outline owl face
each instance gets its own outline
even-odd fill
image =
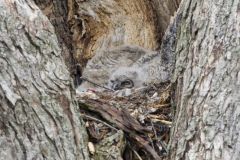
[[[130,88],[137,87],[141,86],[143,82],[141,78],[142,78],[141,74],[140,74],[138,69],[133,68],[129,67],[122,67],[117,70],[111,75],[110,76],[108,83],[108,87],[114,90],[120,90],[126,88]]]
[[[120,77],[118,77],[110,80],[109,83],[109,85],[108,85],[111,89],[116,90],[120,90],[126,88],[130,88],[134,87],[134,82],[130,79],[124,76]]]

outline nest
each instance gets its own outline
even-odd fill
[[[161,159],[168,154],[167,144],[168,144],[170,137],[169,136],[173,118],[172,110],[170,100],[170,83],[165,83],[163,84],[155,84],[139,89],[127,89],[115,92],[100,92],[90,91],[82,93],[77,96],[80,106],[81,113],[86,125],[89,137],[89,149],[94,159],[124,159],[129,160],[140,159]],[[106,149],[108,153],[112,147],[118,148],[112,153],[105,154],[106,158],[99,154],[98,150],[101,150],[101,146],[98,145],[101,144],[105,147],[109,144],[111,145]],[[111,136],[115,135],[115,140],[118,133],[123,133],[123,138],[119,138],[114,143],[107,143],[106,140],[114,141]]]

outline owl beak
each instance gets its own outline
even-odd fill
[[[113,84],[113,88],[112,86],[113,90],[119,90],[121,85],[118,83]]]

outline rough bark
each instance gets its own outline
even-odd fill
[[[176,83],[175,94],[176,116],[174,128],[172,132],[171,153],[171,159],[221,159],[228,160],[239,159],[240,155],[240,138],[239,134],[240,126],[240,112],[239,108],[240,102],[240,44],[240,0],[230,0],[226,1],[222,0],[215,1],[209,0],[200,1],[194,0],[183,0],[178,13],[182,13],[182,19],[178,33],[176,53],[176,61],[173,81]]]
[[[0,159],[8,160],[15,159],[73,159],[89,159],[86,142],[87,138],[77,105],[74,101],[71,91],[71,80],[66,66],[62,57],[62,51],[59,46],[54,30],[48,19],[42,13],[35,4],[30,1],[12,0],[1,0],[0,5],[0,97]]]
[[[165,1],[161,0],[145,1],[147,0],[111,0],[77,1],[77,0],[73,3],[76,7],[76,12],[69,13],[69,19],[72,23],[73,39],[75,46],[75,54],[78,60],[84,63],[98,52],[105,49],[118,46],[125,44],[132,45],[138,45],[148,49],[156,49],[160,47],[160,42],[165,30],[168,26],[169,20],[178,6],[178,2],[174,0]]]
[[[240,34],[240,4],[240,0],[216,1],[206,0],[202,1],[192,0],[183,0],[178,12],[181,18],[173,23],[173,27],[169,27],[169,33],[162,40],[162,35],[167,26],[171,14],[175,11],[178,1],[162,1],[158,0],[148,1],[139,0],[99,1],[84,1],[80,0],[58,1],[47,1],[35,0],[54,25],[61,47],[59,45],[52,26],[49,21],[34,4],[27,0],[0,0],[0,139],[0,159],[89,159],[88,152],[86,148],[86,133],[78,109],[71,92],[71,80],[62,56],[68,57],[73,52],[79,61],[87,60],[99,50],[113,46],[127,43],[140,45],[146,48],[155,49],[160,47],[160,41],[162,41],[161,53],[171,57],[176,49],[176,60],[173,81],[176,85],[175,92],[173,99],[176,106],[176,116],[170,146],[171,159],[237,159],[240,155],[239,121],[240,89]],[[176,27],[178,31],[177,40],[175,45]]]
[[[62,54],[64,58],[65,62],[65,63],[70,70],[72,70],[76,64],[74,57],[73,45],[72,40],[72,34],[71,30],[70,25],[68,22],[68,9],[69,11],[68,5],[68,1],[66,0],[33,0],[36,4],[48,18],[52,25],[54,26],[58,41],[62,50]]]
[[[179,0],[155,0],[151,1],[141,0],[122,0],[118,1],[114,0],[95,0],[91,1],[73,0],[64,0],[60,1],[56,0],[34,0],[41,9],[45,15],[47,15],[50,20],[55,27],[58,36],[64,44],[68,47],[68,51],[72,54],[74,58],[84,66],[89,59],[99,51],[104,50],[108,48],[125,44],[129,44],[138,45],[150,49],[155,49],[160,47],[162,37],[169,23],[170,18],[177,9],[180,2]],[[66,59],[71,59],[71,56],[65,55]]]

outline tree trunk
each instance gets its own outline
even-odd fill
[[[42,13],[35,4],[28,0],[24,1],[18,0],[1,0],[0,5],[0,98],[0,159],[6,160],[17,159],[67,159],[71,160],[76,159],[89,159],[88,151],[86,147],[87,136],[82,122],[77,104],[72,96],[71,79],[62,57],[62,51],[58,45],[58,41],[53,28],[48,19]]]
[[[155,49],[160,47],[162,37],[169,23],[170,18],[174,13],[178,7],[180,0],[154,0],[150,1],[144,0],[99,0],[95,1],[75,0],[34,0],[35,2],[48,17],[54,26],[58,36],[61,39],[60,42],[64,42],[67,47],[77,60],[79,62],[84,66],[88,60],[94,56],[99,51],[124,44],[132,44],[141,46],[150,49]],[[66,54],[65,57],[70,58]]]
[[[80,58],[79,62],[91,57],[97,51],[105,48],[126,43],[139,45],[152,49],[159,48],[162,41],[161,52],[168,56],[172,56],[175,46],[175,29],[177,25],[176,60],[172,82],[176,84],[174,90],[173,103],[176,107],[175,118],[170,145],[170,159],[237,159],[240,155],[240,140],[239,136],[240,124],[240,111],[238,107],[240,103],[240,62],[240,19],[240,0],[216,1],[206,0],[202,1],[192,0],[183,0],[178,11],[179,20],[175,21],[174,26],[163,40],[161,34],[165,32],[170,16],[163,11],[172,14],[176,8],[175,0],[165,2],[159,0],[147,1],[141,0],[137,1],[123,0],[110,2],[102,0],[100,9],[89,1],[49,1],[35,0],[54,25],[58,39],[49,21],[36,6],[29,0],[0,0],[0,7],[0,139],[0,159],[76,159],[89,160],[86,142],[87,136],[77,105],[74,100],[70,75],[64,62],[63,55],[67,59],[71,59],[70,53]],[[163,8],[159,6],[168,6],[167,11]],[[125,16],[129,16],[128,20],[124,20]],[[113,6],[121,7],[114,10]]]
[[[240,0],[221,0],[217,1],[207,0],[202,1],[192,0],[183,0],[178,13],[182,15],[182,18],[178,32],[176,52],[176,60],[174,76],[173,80],[176,84],[174,101],[176,106],[176,114],[175,123],[172,131],[171,152],[171,159],[222,159],[226,160],[231,159],[239,159],[240,155],[240,138],[239,134],[240,126],[240,112],[239,108],[240,102],[240,34]]]

